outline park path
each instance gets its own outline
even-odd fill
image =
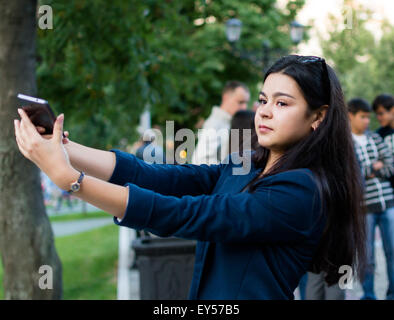
[[[106,218],[92,218],[88,219],[71,221],[57,222],[52,222],[52,227],[55,237],[59,237],[64,236],[71,235],[87,231],[108,225],[113,224],[113,219],[110,217]]]
[[[58,237],[76,234],[87,231],[95,229],[103,226],[108,225],[113,223],[113,219],[109,214],[108,217],[98,218],[91,218],[76,220],[67,221],[51,222],[52,227],[55,237]],[[82,201],[73,201],[73,205],[70,209],[65,203],[61,208],[62,209],[56,211],[52,208],[47,208],[47,212],[48,216],[65,216],[69,214],[84,212],[89,212],[102,211],[94,206],[87,203],[83,203]]]

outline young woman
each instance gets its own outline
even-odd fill
[[[117,150],[109,152],[89,148],[67,140],[62,142],[63,114],[57,118],[52,138],[45,139],[39,134],[26,115],[20,110],[21,120],[15,120],[16,141],[22,154],[32,161],[62,189],[69,190],[72,184],[75,188],[75,195],[113,215],[116,224],[150,232],[160,236],[173,236],[199,240],[196,251],[194,274],[190,290],[190,299],[291,299],[301,277],[308,269],[314,272],[325,272],[327,284],[335,284],[342,275],[339,269],[343,264],[359,268],[364,258],[364,242],[365,224],[362,212],[362,183],[354,152],[342,90],[333,70],[321,58],[291,55],[281,58],[266,73],[255,119],[255,129],[259,146],[255,152],[249,152],[252,168],[242,174],[234,174],[236,165],[230,160],[218,165],[148,165],[134,156]]]

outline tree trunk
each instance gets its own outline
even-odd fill
[[[52,229],[45,209],[41,187],[39,169],[31,162],[23,157],[17,147],[14,134],[13,119],[19,118],[16,111],[18,104],[16,96],[19,92],[34,96],[36,92],[35,63],[36,11],[36,1],[30,0],[0,0],[0,250],[4,272],[3,282],[5,299],[60,299],[62,295],[62,267],[54,245],[54,239]],[[51,266],[53,279],[48,267],[40,270],[41,266]],[[52,29],[46,32],[54,32]]]

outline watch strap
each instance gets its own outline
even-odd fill
[[[78,179],[78,180],[71,184],[71,186],[75,184],[76,184],[80,185],[85,175],[85,174],[82,170]],[[74,192],[74,191],[71,187],[69,191],[67,192],[70,193],[70,194]],[[79,191],[79,188],[78,189]]]

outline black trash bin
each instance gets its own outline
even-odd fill
[[[188,298],[189,291],[193,273],[195,255],[196,241],[190,240],[186,240],[172,237],[168,238],[144,237],[135,239],[132,243],[132,247],[135,251],[137,267],[140,275],[140,300],[180,300]]]

